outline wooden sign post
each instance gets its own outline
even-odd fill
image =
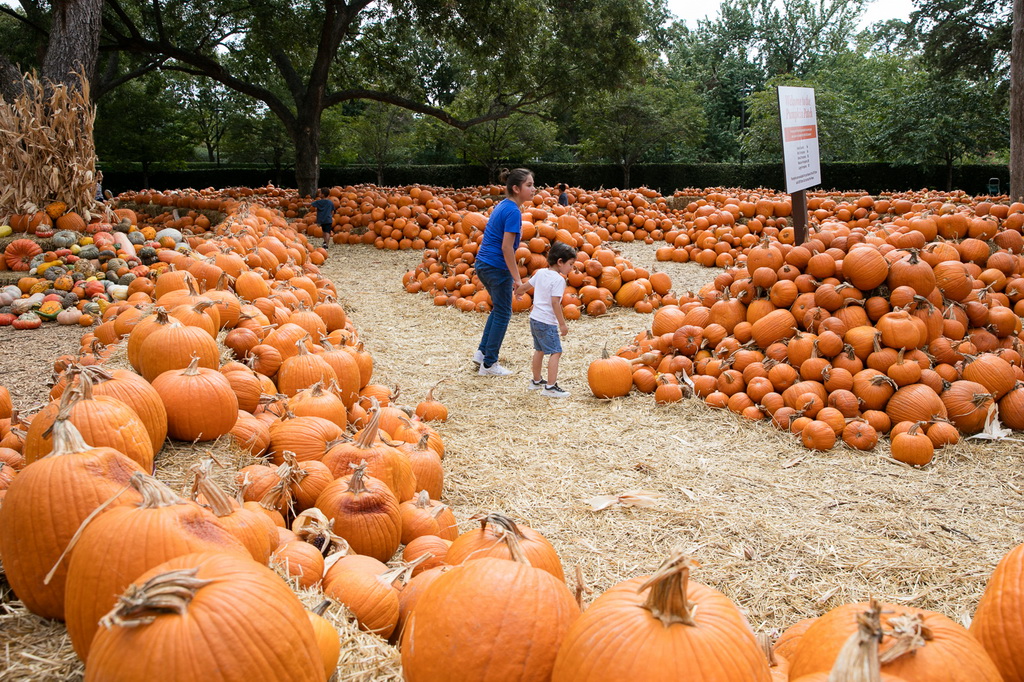
[[[792,200],[795,244],[802,244],[806,238],[808,216],[805,189],[821,183],[821,174],[814,89],[803,87],[778,86],[778,95],[784,164],[786,179],[786,191],[790,193]]]

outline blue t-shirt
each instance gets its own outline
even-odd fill
[[[312,202],[311,206],[317,210],[317,223],[321,225],[333,223],[334,206],[331,200],[325,198],[321,198]]]
[[[497,205],[491,214],[486,225],[481,245],[476,256],[476,262],[496,268],[507,269],[502,250],[504,233],[509,232],[516,234],[513,249],[518,249],[522,227],[522,215],[518,205],[510,199],[505,199]]]

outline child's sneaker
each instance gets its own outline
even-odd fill
[[[478,371],[478,375],[483,376],[510,376],[513,372],[496,362],[489,367],[482,364],[481,365]]]
[[[541,394],[548,397],[564,398],[569,396],[570,392],[559,387],[557,383],[549,386],[545,385]]]
[[[535,380],[537,381],[531,379],[526,389],[531,391],[536,390],[541,390],[545,388],[545,384],[544,380]]]

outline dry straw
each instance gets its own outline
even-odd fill
[[[81,89],[58,84],[43,85],[35,75],[25,75],[26,86],[21,94],[12,101],[0,100],[0,216],[22,213],[34,213],[50,202],[63,201],[70,210],[77,212],[88,222],[94,205],[97,175],[93,129],[95,118],[95,108],[90,101],[88,79],[82,78]]]

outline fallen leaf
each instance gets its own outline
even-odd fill
[[[600,511],[618,505],[625,507],[635,507],[648,508],[653,507],[662,496],[661,493],[655,491],[641,490],[627,491],[617,495],[602,495],[596,496],[587,501],[593,511]]]

